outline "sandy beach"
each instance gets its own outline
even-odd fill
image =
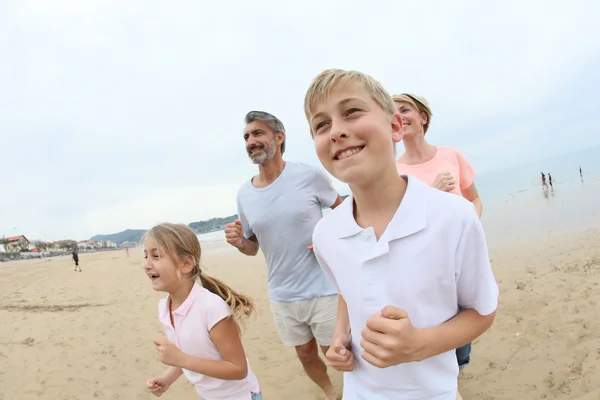
[[[133,249],[129,257],[122,251],[80,255],[83,272],[74,272],[70,258],[20,261],[0,264],[3,285],[0,306],[0,400],[150,399],[154,397],[145,391],[145,381],[165,369],[156,357],[152,339],[163,336],[157,317],[157,300],[165,294],[153,292],[142,270],[143,261],[141,249]],[[582,233],[557,236],[541,241],[490,249],[492,262],[501,290],[500,305],[494,327],[474,344],[471,363],[460,383],[464,400],[479,399],[600,399],[600,324],[599,319],[600,285],[600,230],[589,230]],[[244,342],[251,364],[259,379],[265,399],[321,399],[319,392],[304,375],[293,351],[281,345],[269,310],[264,259],[261,254],[253,258],[243,256],[221,244],[204,245],[203,263],[206,272],[221,278],[234,287],[251,295],[257,303],[259,313],[246,324]],[[167,399],[196,399],[196,392],[182,377],[162,398]],[[341,387],[341,374],[331,371],[337,386]]]

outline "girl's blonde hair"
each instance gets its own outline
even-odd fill
[[[404,93],[402,94],[393,95],[392,98],[394,102],[405,102],[412,105],[419,113],[425,113],[427,117],[427,122],[423,125],[424,133],[428,132],[427,131],[432,118],[432,113],[429,105],[426,99],[413,94]]]
[[[255,310],[255,305],[250,297],[240,294],[218,279],[209,276],[203,273],[200,267],[201,248],[200,243],[195,233],[187,226],[183,224],[163,223],[155,226],[148,231],[144,236],[153,240],[160,249],[164,250],[166,254],[177,267],[184,260],[188,258],[192,259],[194,265],[191,279],[196,280],[206,289],[222,298],[229,306],[231,310],[231,315],[237,322],[241,322],[242,318],[249,317]],[[180,278],[180,270],[177,268],[177,274]]]

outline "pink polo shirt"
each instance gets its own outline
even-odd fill
[[[195,283],[188,297],[173,313],[174,326],[170,323],[169,303],[169,297],[160,300],[158,305],[159,319],[164,327],[167,338],[181,350],[185,353],[199,358],[213,360],[224,360],[210,337],[210,331],[216,323],[230,315],[230,309],[226,302],[218,296],[210,292],[197,283]],[[251,392],[260,393],[259,385],[256,377],[252,371],[248,362],[248,376],[241,380],[224,380],[211,377],[183,369],[185,376],[195,387],[200,397],[206,400],[251,400]]]
[[[436,146],[437,151],[434,157],[430,160],[422,164],[412,165],[404,164],[396,161],[397,170],[399,174],[409,174],[431,186],[439,173],[448,171],[453,176],[456,184],[452,193],[460,195],[462,190],[469,188],[472,184],[476,175],[474,170],[470,164],[457,148],[446,146]]]

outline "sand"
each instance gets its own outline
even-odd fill
[[[80,255],[83,272],[74,272],[69,257],[1,263],[2,291],[0,297],[0,400],[150,399],[154,397],[145,391],[145,380],[162,372],[165,368],[156,357],[152,339],[163,335],[157,316],[157,301],[164,294],[153,292],[142,268],[142,255],[139,249],[133,249],[129,257],[122,251]],[[474,343],[471,363],[460,383],[463,399],[577,399],[600,400],[600,324],[598,316],[600,297],[600,231],[591,230],[584,233],[555,237],[542,242],[491,248],[490,253],[501,291],[501,299],[495,326]],[[322,399],[317,388],[305,376],[293,350],[281,345],[269,311],[264,260],[262,256],[250,258],[218,245],[205,246],[204,263],[206,272],[221,278],[234,287],[251,295],[258,304],[258,315],[247,323],[244,342],[252,366],[259,379],[265,399]],[[193,388],[182,377],[161,399],[197,399]],[[341,374],[330,371],[336,386],[341,388]]]

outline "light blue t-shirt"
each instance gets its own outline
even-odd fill
[[[255,188],[249,180],[239,190],[237,199],[238,215],[243,226],[245,238],[256,235],[261,249],[265,256],[268,272],[269,298],[278,301],[296,301],[336,294],[336,290],[330,281],[326,278],[313,253],[307,247],[312,244],[312,234],[317,223],[323,216],[322,207],[331,207],[337,198],[338,194],[325,172],[307,164],[291,162],[286,162],[284,169],[279,177],[271,184],[264,188]]]

